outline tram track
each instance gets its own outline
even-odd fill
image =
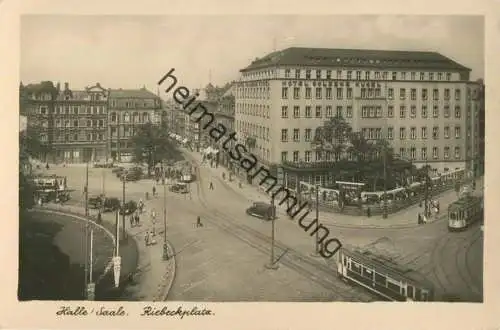
[[[344,283],[334,274],[335,270],[310,259],[299,252],[275,240],[276,255],[286,252],[279,261],[279,263],[321,286],[347,301],[369,302],[375,300],[372,295]],[[225,214],[214,208],[209,206],[205,194],[200,173],[198,166],[197,171],[197,196],[200,203],[211,215],[206,220],[244,243],[265,254],[270,254],[271,239],[267,236],[247,226],[235,222],[230,215]]]

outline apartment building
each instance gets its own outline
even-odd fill
[[[59,83],[55,86],[51,81],[46,81],[36,84],[20,85],[20,114],[27,117],[27,129],[39,136],[40,140],[50,146],[50,154],[38,156],[44,161],[55,162],[77,163],[110,160],[131,161],[131,144],[129,140],[133,135],[137,125],[149,122],[156,124],[160,123],[164,114],[161,108],[161,101],[158,96],[144,88],[131,90],[117,89],[113,90],[102,87],[99,83],[81,90],[71,89],[67,82],[62,89]]]
[[[20,85],[20,113],[27,115],[27,124],[28,130],[33,130],[39,137],[41,141],[48,144],[51,148],[50,155],[40,155],[43,161],[75,163],[98,160],[106,158],[106,136],[107,114],[107,103],[108,91],[101,87],[99,83],[94,86],[88,87],[83,90],[72,90],[67,82],[62,90],[59,82],[56,87],[49,80],[38,84],[30,84],[26,86]]]
[[[367,139],[388,139],[397,154],[417,165],[429,164],[438,172],[459,168],[473,168],[479,152],[478,135],[479,128],[478,117],[481,106],[480,85],[469,80],[470,69],[438,53],[432,52],[299,48],[295,47],[272,53],[254,61],[247,67],[241,70],[241,76],[236,88],[235,128],[240,141],[256,141],[247,147],[263,163],[275,170],[279,165],[286,172],[300,173],[303,179],[312,183],[327,184],[333,180],[327,164],[333,160],[332,154],[314,150],[312,143],[317,128],[336,115],[341,115],[350,123],[354,130],[362,132]]]
[[[111,158],[121,162],[128,162],[132,160],[132,151],[133,147],[130,138],[135,135],[138,126],[146,123],[159,124],[161,120],[162,112],[162,105],[160,97],[143,87],[139,89],[113,89],[109,91],[108,118],[108,146]]]

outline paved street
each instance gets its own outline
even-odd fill
[[[248,187],[238,188],[236,182],[229,183],[221,179],[222,169],[214,169],[204,165],[199,167],[199,180],[191,184],[191,193],[184,195],[167,192],[167,235],[176,252],[176,276],[168,300],[205,301],[250,301],[254,300],[283,301],[374,300],[371,295],[358,288],[348,286],[337,279],[334,267],[335,258],[327,260],[311,257],[314,247],[314,240],[294,221],[288,219],[280,209],[276,226],[275,236],[277,243],[275,250],[275,260],[287,249],[291,248],[279,262],[280,268],[275,271],[264,268],[264,264],[269,263],[271,227],[270,223],[246,215],[244,211],[253,200],[265,200],[263,194]],[[448,233],[444,218],[423,226],[415,226],[417,206],[392,215],[386,221],[397,222],[399,226],[393,226],[387,222],[379,222],[379,228],[374,228],[373,223],[379,220],[341,215],[322,215],[321,221],[327,224],[333,236],[337,237],[345,244],[357,246],[367,246],[393,256],[398,262],[421,270],[436,284],[438,295],[453,294],[469,300],[480,300],[482,289],[482,235],[475,226],[464,233]],[[122,197],[122,184],[110,170],[89,169],[89,195],[100,193],[104,187],[107,196]],[[75,189],[72,203],[81,200],[85,178],[85,167],[57,168],[58,175],[67,175],[69,187]],[[152,189],[152,180],[144,180],[126,184],[126,200],[144,198],[144,193]],[[157,230],[163,231],[163,187],[158,187],[159,197],[147,202],[148,211],[154,208],[158,213]],[[151,272],[152,263],[160,263],[162,258],[151,258],[140,263],[145,272]],[[443,211],[455,197],[454,191],[440,196]],[[152,224],[146,222],[145,227],[136,230],[137,237],[142,241],[141,233]],[[203,228],[196,228],[195,222],[198,215],[202,218]],[[161,249],[162,240],[160,235],[159,244],[149,249]],[[214,183],[215,189],[209,190],[209,181]],[[149,283],[160,275],[150,275]],[[156,267],[155,272],[161,272],[161,268]],[[57,170],[51,167],[49,173]]]
[[[480,301],[482,296],[482,247],[483,238],[478,224],[463,233],[448,233],[445,215],[448,205],[456,199],[456,193],[451,191],[439,196],[443,217],[420,227],[415,224],[416,214],[423,209],[415,206],[389,216],[385,221],[385,228],[373,228],[373,224],[380,220],[376,218],[366,218],[337,214],[327,214],[320,218],[323,223],[327,223],[331,233],[347,245],[368,247],[382,254],[391,256],[398,263],[421,271],[435,283],[438,297],[444,294],[451,294],[470,301]],[[245,194],[248,189],[239,189],[236,182],[232,183],[222,180],[221,172],[226,170],[211,168],[207,165],[200,166],[201,186],[208,187],[210,181],[214,182],[215,190],[207,193],[207,199],[212,206],[232,219],[252,228],[270,237],[270,224],[248,216],[243,211],[255,200],[266,201],[265,196],[256,191]],[[289,220],[284,211],[280,209],[280,217],[277,223],[275,236],[277,241],[304,254],[311,253],[314,247],[313,239],[299,227],[296,221]],[[480,179],[477,186],[477,194],[482,191],[483,183]],[[333,269],[335,261],[333,258],[327,262]],[[391,222],[396,223],[403,226],[394,226]]]

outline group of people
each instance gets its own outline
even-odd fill
[[[420,211],[417,215],[417,223],[420,224],[424,224],[428,222],[432,215],[433,213],[435,218],[437,217],[440,211],[440,204],[438,200],[431,200],[428,205],[427,212],[420,213]]]

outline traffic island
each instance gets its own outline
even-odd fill
[[[92,219],[84,217],[76,209],[66,210],[62,206],[46,204],[43,209],[38,208],[28,213],[43,215],[46,219],[55,218],[65,218],[67,223],[89,223],[94,229],[94,235],[93,269],[92,276],[95,287],[94,299],[102,301],[127,300],[123,295],[125,288],[132,280],[138,264],[138,251],[137,244],[133,237],[129,235],[126,239],[120,240],[120,254],[121,258],[120,285],[115,289],[113,269],[111,261],[115,251],[115,238],[113,234],[116,231],[110,223],[104,222],[97,224]],[[66,253],[76,261],[72,263],[75,280],[71,282],[78,283],[79,289],[75,291],[82,293],[77,297],[73,295],[72,300],[84,300],[86,295],[83,286],[85,282],[85,267],[84,244],[74,238],[83,236],[81,230],[76,233],[70,230],[64,233],[62,228],[61,233],[56,239],[57,243],[62,246],[62,250],[71,251]],[[107,237],[106,243],[103,243],[103,236]],[[59,299],[65,300],[70,299],[63,297]],[[76,241],[76,245],[72,243]]]

